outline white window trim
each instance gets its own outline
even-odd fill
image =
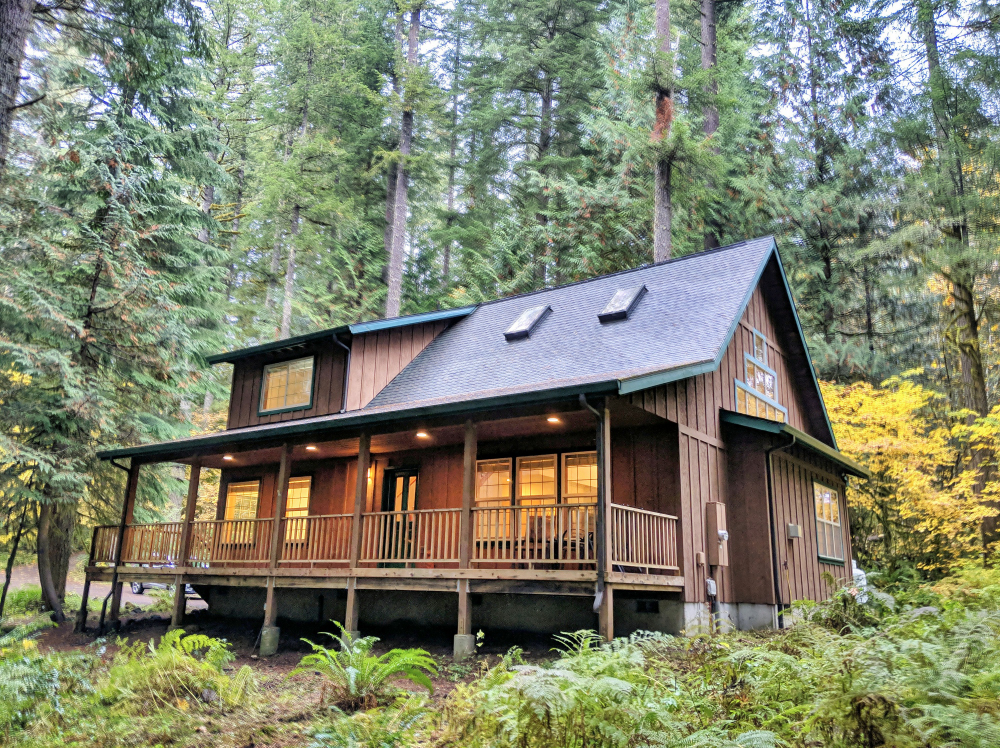
[[[515,462],[516,470],[513,476],[515,487],[513,493],[513,497],[515,505],[521,505],[522,500],[526,498],[528,502],[537,503],[558,503],[559,491],[560,490],[558,473],[560,461],[558,453],[546,454],[524,455],[517,457]],[[554,478],[554,494],[545,496],[534,496],[522,497],[520,493],[521,484],[520,481],[522,460],[538,459],[540,458],[552,458],[554,467],[556,471]]]
[[[845,545],[843,537],[843,524],[839,519],[844,515],[840,503],[840,490],[815,480],[813,482],[813,505],[816,522],[817,548],[817,554],[820,560],[828,560],[835,563],[845,563]],[[816,487],[818,486],[830,492],[836,499],[838,521],[834,522],[820,518],[816,512]],[[841,548],[839,557],[826,553],[819,552],[819,532],[821,525],[824,525],[835,528],[841,540],[840,544]]]
[[[506,462],[508,473],[512,485],[514,481],[513,459],[509,457],[505,458],[493,458],[476,460],[476,482],[474,499],[474,503],[487,502],[501,502],[505,501],[508,505],[513,500],[515,492],[515,486],[511,485],[508,497],[484,498],[480,498],[478,477],[479,473],[479,464],[484,463]]]
[[[776,402],[780,396],[778,378],[776,371],[746,351],[744,354],[744,382],[752,390],[765,399],[769,399],[767,395],[756,390],[749,384],[748,365],[750,363],[754,364],[773,376],[775,393],[774,401]]]
[[[561,494],[561,498],[564,503],[570,499],[591,499],[596,503],[598,494],[569,494],[566,489],[569,483],[567,475],[568,466],[567,461],[568,457],[583,455],[597,455],[596,450],[585,450],[581,451],[561,453],[561,484],[560,488]]]
[[[785,416],[785,423],[788,423],[788,413],[786,408],[770,398],[749,386],[744,382],[738,380],[734,380],[736,389],[742,389],[747,393],[762,400],[766,403],[781,411]]]
[[[751,327],[752,337],[753,335],[752,344],[752,348],[755,354],[756,348],[755,344],[756,340],[757,335],[763,340],[763,348],[764,360],[763,365],[767,367],[768,351],[768,337],[755,328]],[[753,354],[751,357],[756,358]]]
[[[272,363],[264,366],[261,382],[260,398],[258,408],[258,415],[271,414],[294,410],[310,409],[313,405],[316,368],[316,355]],[[309,382],[309,398],[306,404],[287,406],[287,393],[288,385],[286,380],[285,405],[269,409],[265,408],[267,388],[267,378],[270,371],[280,367],[288,367],[304,360],[312,360],[312,365]]]

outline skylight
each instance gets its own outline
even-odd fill
[[[542,305],[524,310],[508,329],[504,333],[505,338],[510,341],[528,337],[547,312],[551,311],[551,307],[547,305]]]
[[[599,319],[602,323],[624,319],[628,318],[640,300],[647,290],[644,284],[636,287],[618,289],[606,306],[598,315]]]

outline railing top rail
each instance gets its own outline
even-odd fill
[[[327,514],[325,515],[310,515],[286,516],[285,520],[299,520],[316,519],[339,518],[352,518],[353,514]]]
[[[195,520],[191,523],[194,525],[216,524],[245,522],[269,522],[274,519],[270,517],[265,517],[261,518],[256,518],[225,519],[201,520]]]
[[[366,512],[362,516],[400,515],[419,514],[450,513],[461,512],[461,508],[451,508],[425,509],[421,509],[390,511]]]
[[[144,523],[127,524],[127,528],[152,528],[161,527],[178,526],[183,525],[183,521],[165,521],[167,522]]]
[[[676,516],[644,509],[622,505],[612,504],[612,508],[637,513],[643,514],[675,520],[677,520]]]
[[[591,503],[570,503],[543,504],[524,504],[510,505],[488,506],[473,506],[471,511],[506,510],[525,510],[548,509],[585,508],[593,508],[597,506],[597,502]]]

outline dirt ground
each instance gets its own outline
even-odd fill
[[[83,553],[77,553],[72,556],[70,562],[70,570],[67,578],[66,591],[82,595],[85,578],[84,568],[87,554]],[[28,586],[39,586],[37,563],[33,563],[15,567],[12,571],[11,582],[11,590],[16,590]],[[140,608],[153,604],[157,601],[148,594],[132,594],[130,587],[126,586],[123,591],[122,600],[123,605],[127,603]],[[111,587],[110,583],[93,582],[90,589],[90,597],[91,601],[104,599],[109,593]],[[207,607],[203,600],[196,598],[188,598],[188,611],[202,609]]]

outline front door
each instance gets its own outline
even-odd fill
[[[408,513],[416,509],[418,476],[417,469],[389,469],[385,470],[382,510],[391,514],[384,515],[381,525],[380,556],[387,562],[380,565],[387,567],[397,567],[412,559],[414,516]]]

